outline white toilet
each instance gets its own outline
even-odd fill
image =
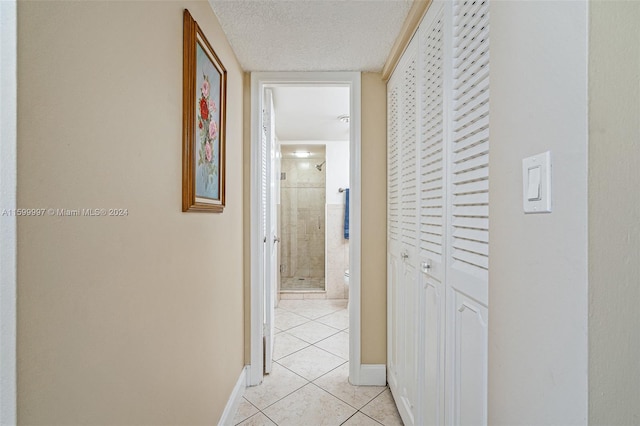
[[[346,269],[344,273],[344,282],[348,289],[349,283],[349,269]],[[347,310],[349,306],[349,298],[350,300],[348,293],[346,294],[348,301]]]

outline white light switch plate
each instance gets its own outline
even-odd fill
[[[551,213],[551,171],[550,150],[543,153],[523,159],[523,208],[525,213]]]

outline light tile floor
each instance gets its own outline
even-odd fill
[[[236,425],[303,426],[356,426],[403,425],[389,389],[382,386],[354,386],[348,383],[348,315],[345,300],[281,300],[275,315],[276,332],[272,373],[266,377],[261,385],[247,389],[234,419]]]

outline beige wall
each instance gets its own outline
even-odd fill
[[[587,2],[548,1],[518,2],[491,2],[491,111],[490,199],[489,336],[489,424],[496,425],[571,425],[587,423],[587,70]],[[524,215],[522,204],[522,158],[551,150],[552,170],[552,213]]]
[[[386,280],[387,276],[386,265],[386,86],[379,73],[363,73],[361,81],[362,97],[361,101],[362,115],[361,152],[362,223],[361,274],[361,360],[363,364],[386,364]]]
[[[243,366],[243,243],[242,72],[207,2],[21,2],[18,7],[18,116],[18,206],[25,208],[127,208],[128,217],[56,217],[20,218],[18,226],[18,414],[20,424],[216,424]],[[181,213],[182,19],[184,7],[189,8],[228,70],[227,153],[227,206],[223,214]]]
[[[589,425],[636,425],[640,423],[640,313],[637,306],[640,299],[640,192],[637,187],[640,180],[640,122],[640,2],[609,2],[591,1],[590,6],[589,111]]]

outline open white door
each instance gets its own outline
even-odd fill
[[[279,183],[279,176],[277,176],[275,125],[272,93],[271,89],[265,89],[263,123],[266,144],[264,154],[266,162],[266,173],[264,185],[266,190],[265,221],[266,234],[265,251],[265,316],[264,320],[265,358],[264,372],[268,374],[272,371],[274,338],[275,295],[279,270],[277,257],[279,239],[276,234],[277,230],[277,207],[276,203],[277,187]]]

